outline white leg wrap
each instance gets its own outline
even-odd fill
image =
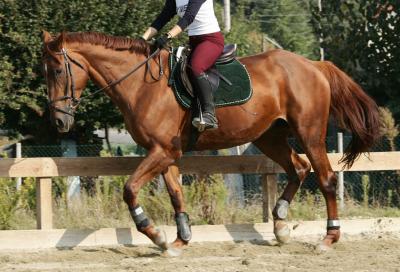
[[[328,218],[327,222],[327,226],[328,230],[330,228],[340,228],[340,221],[338,219],[334,220],[329,220]]]
[[[289,202],[283,199],[279,199],[275,207],[275,212],[278,217],[278,218],[283,220],[286,219],[288,213],[289,203]]]

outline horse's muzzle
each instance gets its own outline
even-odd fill
[[[64,114],[57,112],[52,119],[52,122],[55,127],[56,127],[58,132],[61,133],[67,133],[72,128],[74,121],[74,117],[70,115]]]

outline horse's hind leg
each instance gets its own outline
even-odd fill
[[[177,227],[177,236],[176,240],[172,244],[172,248],[180,248],[185,245],[187,245],[192,236],[190,227],[189,218],[186,212],[185,213],[184,200],[181,184],[179,182],[179,168],[175,165],[171,165],[163,174],[164,179],[171,199],[171,202],[174,208],[175,212],[175,219]]]
[[[287,139],[289,132],[287,124],[279,121],[259,138],[254,143],[264,154],[276,162],[285,170],[288,175],[288,179],[289,181],[283,193],[280,197],[273,211],[274,223],[274,232],[278,241],[283,242],[287,242],[290,234],[289,229],[285,221],[290,202],[291,202],[295,194],[310,171],[310,164],[299,157],[297,153],[289,146]]]
[[[323,240],[321,245],[321,249],[326,249],[339,240],[340,236],[340,226],[338,216],[336,198],[336,192],[337,178],[331,167],[326,151],[325,141],[326,133],[326,122],[321,121],[319,122],[314,122],[312,124],[302,124],[297,127],[296,132],[298,138],[303,146],[306,154],[310,161],[318,179],[319,187],[326,201],[328,218],[327,223],[327,234]]]

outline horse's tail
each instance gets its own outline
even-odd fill
[[[329,81],[331,90],[331,102],[330,109],[336,120],[339,127],[348,130],[352,133],[352,138],[350,143],[346,148],[343,156],[340,162],[344,162],[346,167],[351,167],[356,159],[364,152],[367,152],[369,148],[373,146],[380,136],[380,125],[379,110],[377,105],[362,89],[358,84],[354,82],[351,78],[338,68],[331,62],[323,61],[325,62],[315,62],[316,65]]]

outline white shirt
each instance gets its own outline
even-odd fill
[[[187,28],[189,36],[193,36],[213,33],[221,31],[217,19],[215,15],[213,4],[213,0],[206,0],[202,5],[195,18],[193,22]],[[176,0],[176,11],[179,17],[183,17],[186,11],[187,6],[189,0]]]

